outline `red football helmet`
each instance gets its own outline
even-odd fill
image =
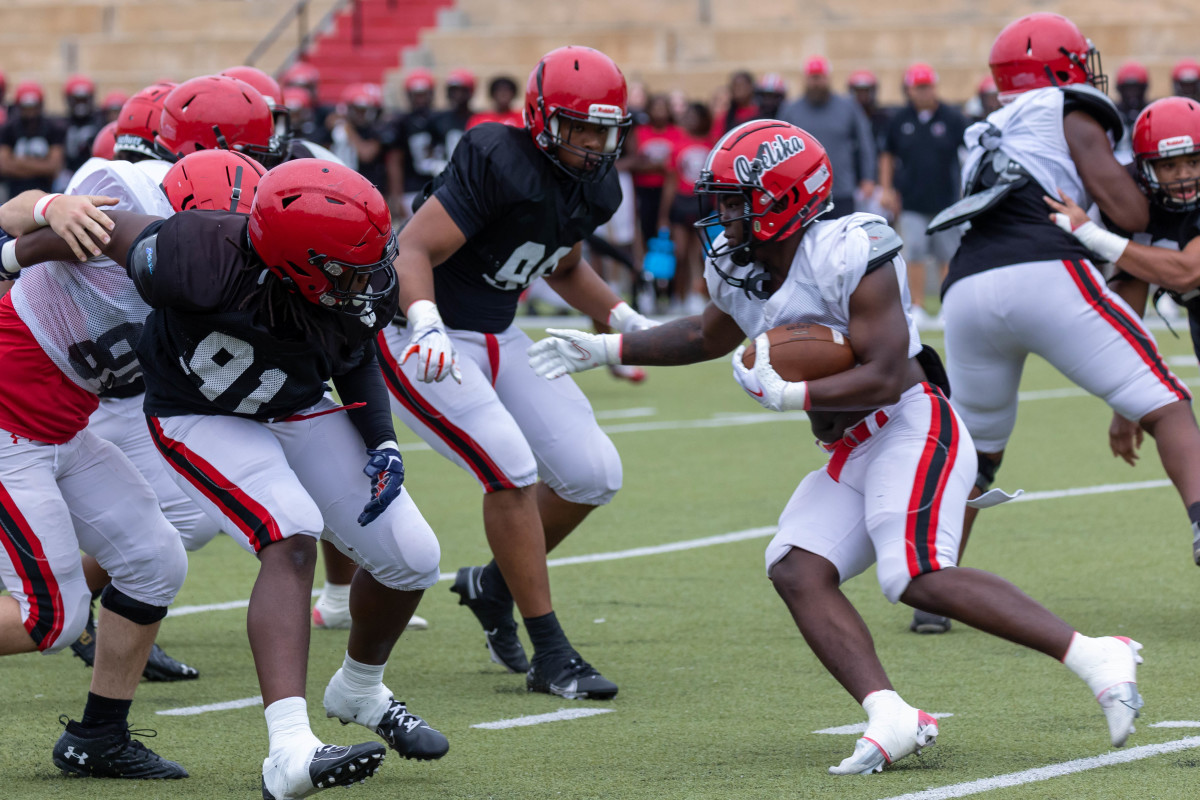
[[[201,209],[226,211],[249,214],[256,189],[266,170],[257,162],[243,153],[225,150],[206,150],[192,153],[177,161],[164,176],[161,187],[175,211]]]
[[[467,90],[473,94],[476,88],[476,79],[473,72],[464,68],[458,68],[450,70],[445,83],[447,89],[454,88],[462,88]]]
[[[110,160],[114,158],[114,151],[116,143],[116,137],[117,121],[107,123],[98,132],[92,143],[91,154],[94,157]]]
[[[813,136],[796,126],[778,120],[752,120],[729,131],[711,151],[695,187],[695,192],[702,202],[716,200],[717,212],[695,223],[710,259],[730,254],[738,264],[750,263],[755,244],[784,239],[803,229],[832,208],[832,166],[824,148]],[[708,232],[716,226],[725,226],[738,221],[742,222],[744,241],[736,244],[725,243],[718,248]],[[741,198],[744,214],[735,218],[721,217],[721,201],[732,196]]]
[[[295,111],[301,109],[311,109],[313,106],[313,100],[310,92],[302,87],[294,86],[290,86],[283,89],[282,101],[284,106],[290,111]]]
[[[1148,69],[1139,61],[1125,61],[1118,70],[1116,78],[1116,85],[1119,86],[1130,84],[1138,84],[1147,85],[1149,81]]]
[[[119,113],[120,110],[128,100],[129,96],[123,92],[114,90],[106,93],[102,99],[100,106],[103,111],[115,111]]]
[[[1132,135],[1132,146],[1139,180],[1153,201],[1170,210],[1190,210],[1200,207],[1200,179],[1194,178],[1164,182],[1156,175],[1155,163],[1160,160],[1188,154],[1200,153],[1200,102],[1186,97],[1167,97],[1151,103],[1140,113],[1135,122]]]
[[[1172,80],[1176,82],[1193,82],[1200,81],[1200,63],[1193,59],[1185,58],[1178,61],[1173,68],[1172,73]]]
[[[117,121],[115,155],[124,153],[133,154],[156,159],[160,157],[153,144],[157,135],[164,101],[176,84],[169,82],[161,82],[145,88],[128,99],[123,105]]]
[[[44,101],[44,93],[40,84],[33,81],[24,81],[18,83],[14,91],[13,102],[19,106],[27,106],[42,105]]]
[[[69,100],[75,98],[85,98],[93,96],[95,92],[95,84],[88,76],[77,74],[69,77],[63,86],[64,96]]]
[[[404,85],[406,92],[432,92],[434,85],[434,76],[428,69],[418,68],[410,72],[405,78]]]
[[[368,316],[377,302],[387,297],[395,290],[396,276],[393,263],[396,253],[396,238],[386,200],[367,179],[347,167],[319,159],[299,159],[285,163],[267,172],[260,181],[250,214],[249,231],[251,245],[270,271],[284,280],[307,301],[354,316]]]
[[[865,69],[857,69],[850,73],[847,84],[850,89],[864,89],[877,87],[877,79],[875,75],[872,71]]]
[[[315,90],[320,80],[320,72],[315,66],[303,61],[297,61],[283,72],[279,82],[284,86],[299,86],[311,90]]]
[[[260,69],[248,66],[236,66],[220,71],[220,75],[237,79],[249,84],[258,91],[272,108],[279,106],[282,98],[282,90],[278,81]]]
[[[524,114],[525,124],[536,144],[558,167],[577,180],[595,182],[602,180],[616,160],[632,120],[627,108],[627,88],[624,76],[615,63],[605,54],[588,47],[567,46],[556,49],[545,55],[531,73],[527,83]],[[560,122],[563,118],[605,126],[609,130],[602,150],[592,150],[570,144],[560,133]],[[558,156],[564,150],[584,159],[581,167],[570,167]]]
[[[759,78],[755,87],[755,92],[763,94],[774,94],[786,96],[787,91],[786,82],[780,74],[776,73],[766,73]]]
[[[370,109],[383,109],[383,97],[381,88],[378,84],[370,83],[356,83],[346,86],[341,95],[341,102],[348,106],[357,106]]]
[[[154,142],[166,160],[174,161],[190,153],[205,149],[233,149],[250,154],[259,160],[277,163],[282,159],[282,150],[274,134],[273,115],[261,93],[239,79],[223,76],[203,76],[186,81],[173,89],[164,101],[158,134]]]
[[[1088,83],[1107,94],[1107,78],[1102,72],[1099,53],[1090,40],[1085,38],[1073,22],[1058,14],[1039,12],[1024,16],[1007,25],[996,38],[989,57],[989,64],[998,89],[1001,102],[1008,102],[1023,92],[1044,87]]]

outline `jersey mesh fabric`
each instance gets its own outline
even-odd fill
[[[97,258],[84,262],[48,262],[25,269],[10,293],[15,310],[54,364],[79,387],[94,394],[136,380],[141,372],[133,350],[149,310],[123,269],[109,258]],[[146,170],[128,162],[106,162],[93,158],[77,174],[68,188],[68,194],[101,194],[120,199],[114,209],[169,217],[173,212],[161,190]]]
[[[783,286],[767,299],[761,299],[743,289],[730,285],[717,273],[711,260],[705,264],[705,277],[712,302],[736,321],[744,333],[751,338],[780,325],[800,321],[824,325],[849,337],[849,299],[866,273],[870,251],[870,243],[863,224],[882,223],[882,218],[870,214],[856,213],[836,220],[813,223],[805,233]],[[727,256],[717,263],[721,270],[735,278],[746,279],[763,272],[764,268],[755,263],[743,267],[735,266]],[[906,264],[899,254],[892,259],[900,289],[900,300],[906,310],[911,302],[906,276]],[[906,313],[909,335],[908,357],[914,357],[922,348],[915,321]]]

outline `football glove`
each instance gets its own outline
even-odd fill
[[[733,352],[732,363],[735,379],[743,389],[764,407],[772,411],[807,410],[809,406],[807,382],[788,382],[781,378],[771,365],[769,354],[770,345],[768,335],[764,333],[755,338],[755,361],[753,369],[747,369],[743,363],[745,345],[740,346]]]
[[[375,520],[400,493],[405,475],[403,460],[397,446],[392,442],[386,442],[380,449],[368,449],[369,460],[363,471],[371,481],[371,499],[365,506],[357,521],[361,526],[365,526]]]
[[[621,334],[595,334],[569,329],[547,329],[548,337],[536,342],[527,349],[530,367],[540,376],[547,379],[554,379],[570,373],[578,372],[604,365],[620,364]]]
[[[441,381],[450,376],[461,385],[462,379],[457,363],[456,352],[435,304],[428,300],[418,300],[411,304],[405,314],[412,333],[410,343],[401,356],[400,364],[405,364],[413,354],[417,356],[415,377],[422,382]]]
[[[628,303],[622,301],[611,309],[607,322],[610,327],[621,333],[629,333],[644,330],[662,324],[657,321],[648,318],[634,310]]]

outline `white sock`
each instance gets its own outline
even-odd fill
[[[284,750],[302,749],[307,750],[320,745],[320,740],[312,733],[307,713],[306,699],[302,697],[289,697],[277,701],[268,706],[264,712],[268,728],[271,757]]]
[[[1112,668],[1105,670],[1106,657],[1111,646],[1108,638],[1091,638],[1076,632],[1063,659],[1063,664],[1087,683],[1095,696],[1113,685]]]
[[[322,590],[321,599],[324,605],[333,610],[348,610],[350,593],[351,588],[349,584],[343,585],[326,582]]]
[[[868,715],[868,725],[875,721],[877,717],[892,717],[911,708],[894,690],[878,690],[867,695],[861,704]]]
[[[348,690],[354,694],[363,695],[372,695],[382,684],[382,679],[386,666],[386,662],[382,665],[371,665],[358,662],[352,658],[346,653],[341,670],[343,682]]]

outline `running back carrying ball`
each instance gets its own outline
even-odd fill
[[[851,369],[856,365],[855,355],[846,337],[839,332],[825,326],[813,323],[793,323],[776,327],[766,332],[771,345],[770,356],[771,365],[783,380],[793,382],[819,379]],[[755,343],[751,339],[743,355],[743,364],[748,369],[752,369],[755,362]]]

